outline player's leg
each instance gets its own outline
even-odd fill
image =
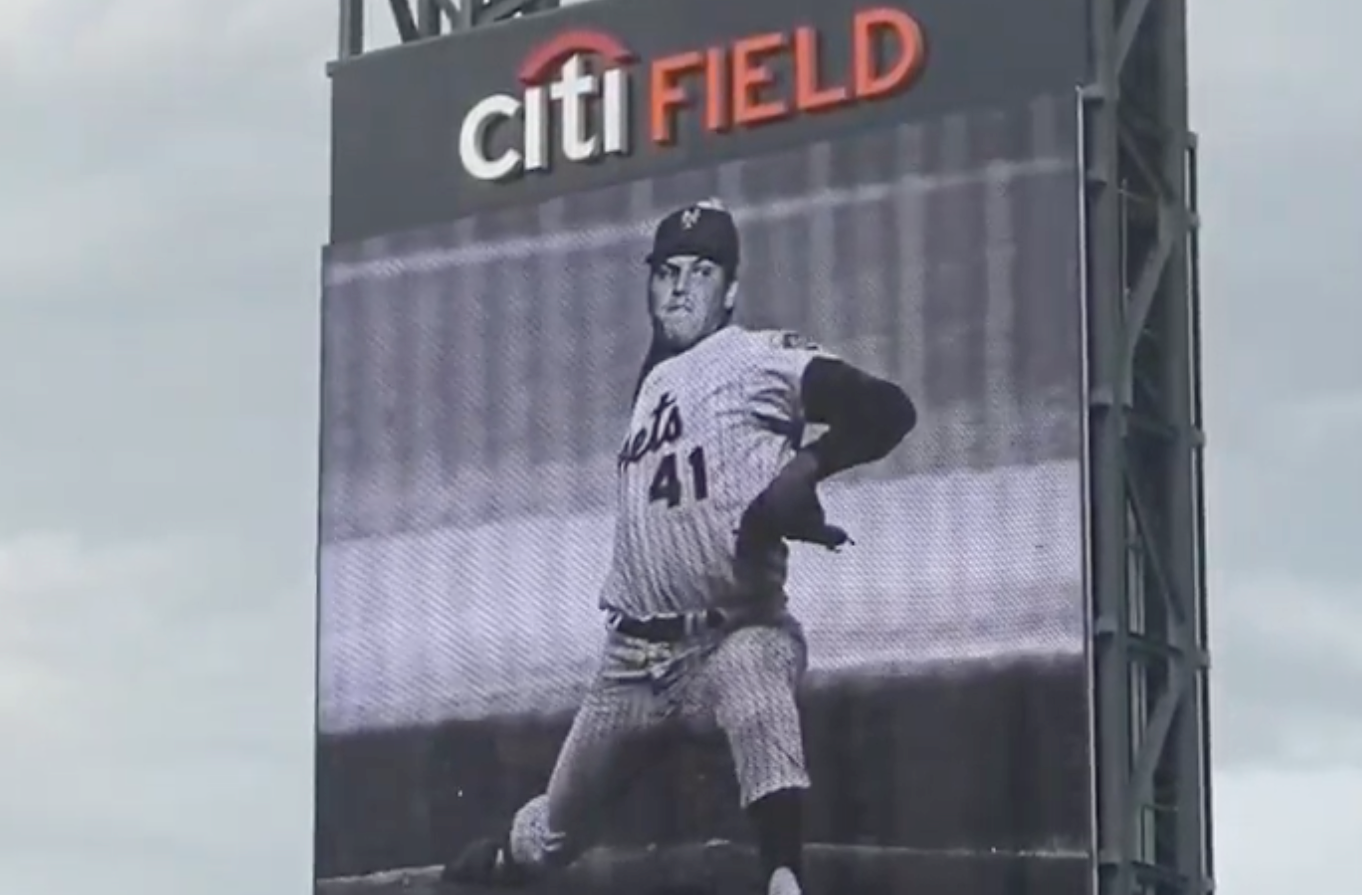
[[[644,766],[651,762],[659,739],[653,694],[646,684],[614,681],[603,675],[596,680],[578,710],[559,754],[545,792],[520,807],[504,837],[474,843],[444,870],[447,881],[512,885],[527,882],[570,864],[593,843],[604,814]]]
[[[541,870],[567,866],[593,844],[610,809],[644,768],[654,763],[662,742],[655,698],[648,684],[602,682],[589,693],[561,750],[544,794],[526,805],[518,814],[512,827],[511,858],[524,865]]]
[[[742,805],[753,826],[763,872],[772,893],[798,893],[802,873],[803,831],[802,818],[804,795],[809,786],[796,693],[807,664],[807,649],[798,628],[792,627],[748,627],[731,633],[706,662],[705,678],[718,725],[725,733],[733,756]]]

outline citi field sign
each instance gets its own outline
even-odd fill
[[[587,163],[630,154],[637,140],[664,149],[677,145],[680,115],[698,115],[704,131],[715,137],[811,115],[821,115],[899,94],[913,86],[925,66],[926,48],[920,23],[900,9],[874,6],[854,12],[845,40],[850,42],[850,63],[842,78],[830,78],[820,52],[828,39],[812,26],[747,35],[722,45],[705,46],[644,61],[614,35],[597,29],[569,29],[534,47],[521,62],[516,75],[523,93],[484,96],[467,111],[459,128],[458,155],[465,172],[481,181],[507,181],[534,172],[548,172],[557,158],[569,163]]]

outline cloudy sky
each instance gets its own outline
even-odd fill
[[[312,562],[316,416],[318,260],[326,210],[327,84],[322,70],[334,44],[332,4],[315,0],[239,0],[218,5],[167,0],[0,0],[0,710],[0,888],[8,895],[60,895],[100,890],[137,895],[307,892],[310,861]],[[1362,94],[1338,87],[1362,7],[1340,0],[1265,0],[1200,0],[1192,18],[1194,123],[1203,136],[1204,259],[1216,705],[1217,875],[1230,895],[1355,891],[1342,858],[1362,837],[1362,490],[1354,455],[1362,436],[1362,253],[1358,206],[1362,191]]]

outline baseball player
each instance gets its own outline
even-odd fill
[[[732,322],[738,292],[739,238],[734,219],[717,200],[677,209],[658,224],[648,264],[647,304],[655,335],[636,386],[631,419],[618,456],[617,514],[613,556],[600,599],[608,628],[599,668],[560,752],[545,792],[519,809],[503,836],[470,844],[444,871],[445,881],[491,885],[528,883],[570,863],[591,845],[602,815],[675,730],[721,729],[731,750],[743,807],[753,826],[767,895],[801,894],[802,795],[809,786],[795,693],[806,668],[807,649],[800,626],[786,605],[787,541],[806,541],[834,549],[848,541],[846,532],[828,523],[816,493],[817,483],[841,471],[885,457],[915,425],[914,405],[898,386],[860,371],[791,332],[749,330]],[[804,446],[809,423],[826,427],[826,433]]]

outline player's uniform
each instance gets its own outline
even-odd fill
[[[639,617],[707,609],[743,598],[734,573],[734,535],[743,512],[792,457],[804,432],[799,395],[803,369],[818,352],[785,332],[754,332],[730,324],[683,353],[656,366],[642,382],[620,452],[614,558],[601,598],[601,607]],[[771,581],[777,591],[784,581]]]
[[[847,532],[827,522],[815,486],[828,476],[885,457],[915,424],[915,409],[903,389],[832,358],[790,333],[751,331],[732,325],[741,252],[735,219],[713,199],[676,210],[658,223],[649,255],[648,309],[655,331],[620,451],[614,556],[599,599],[609,626],[600,666],[558,758],[546,792],[518,811],[507,836],[471,842],[441,874],[446,881],[513,886],[573,860],[594,838],[601,815],[655,754],[651,743],[678,728],[720,728],[730,744],[745,812],[752,822],[768,895],[801,893],[803,791],[808,785],[795,692],[808,662],[803,632],[786,607],[787,540],[834,548],[847,541]],[[801,446],[806,418],[826,428],[815,442]]]
[[[743,512],[797,451],[804,428],[799,386],[806,365],[823,352],[788,333],[747,330],[732,324],[653,368],[641,383],[618,460],[617,518],[613,560],[599,600],[610,628],[597,675],[561,751],[546,794],[523,808],[512,825],[512,857],[529,865],[569,863],[589,842],[599,814],[651,758],[646,742],[676,726],[722,729],[730,744],[744,807],[772,791],[808,788],[795,692],[806,666],[806,645],[797,621],[788,613],[784,588],[787,547],[776,544],[760,568],[735,566],[735,539]]]

